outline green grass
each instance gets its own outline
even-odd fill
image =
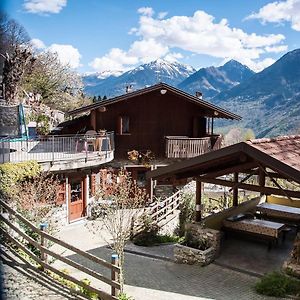
[[[256,284],[255,288],[258,293],[264,295],[278,297],[284,297],[287,295],[299,295],[300,293],[300,281],[296,279],[290,277],[279,272],[274,272],[266,275]]]

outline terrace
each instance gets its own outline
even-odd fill
[[[114,157],[114,132],[105,132],[105,134],[93,134],[59,135],[40,136],[36,138],[23,140],[15,139],[4,139],[0,140],[0,163],[9,162],[20,162],[32,160],[35,160],[42,165],[43,169],[52,171],[65,170],[98,165],[111,161]]]

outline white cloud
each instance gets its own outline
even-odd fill
[[[130,55],[124,51],[118,48],[112,48],[109,53],[105,55],[102,57],[96,58],[89,64],[91,67],[99,72],[108,71],[108,70],[113,71],[125,71],[129,68],[127,67],[134,65],[138,63],[138,59],[135,57]]]
[[[172,62],[179,61],[177,60],[183,58],[183,55],[180,53],[176,52],[171,52],[167,54],[164,58],[166,60]]]
[[[78,49],[70,45],[56,44],[52,44],[51,46],[46,49],[49,51],[55,53],[57,53],[58,57],[59,60],[64,64],[68,64],[71,68],[76,68],[80,66],[80,61],[81,55],[78,50]]]
[[[162,19],[166,17],[168,13],[169,12],[159,12],[158,15],[158,19]]]
[[[154,10],[150,7],[142,7],[138,9],[137,12],[143,15],[150,17],[154,15]]]
[[[257,72],[259,72],[273,64],[275,61],[274,59],[270,58],[265,58],[265,59],[258,61],[254,61],[250,60],[247,64],[251,69]]]
[[[38,50],[43,49],[47,48],[46,47],[46,46],[43,41],[39,40],[41,39],[34,38],[33,40],[32,38],[30,42],[33,48]]]
[[[119,55],[112,55],[112,50],[107,54],[102,57],[97,58],[89,64],[97,70],[106,70],[110,68],[121,70],[126,70],[128,67],[138,63],[142,63],[159,58],[165,57],[171,60],[180,59],[180,50],[194,54],[202,54],[224,59],[235,59],[243,63],[256,70],[260,69],[262,65],[266,65],[272,61],[269,57],[262,60],[261,56],[271,52],[275,53],[284,51],[288,48],[283,43],[285,36],[281,34],[273,34],[261,35],[254,33],[248,33],[239,28],[231,27],[225,18],[217,22],[214,17],[203,11],[198,10],[191,16],[176,16],[160,19],[166,15],[158,14],[157,18],[153,17],[155,13],[151,7],[143,7],[138,10],[140,14],[139,24],[130,30],[128,34],[133,34],[137,36],[138,40],[133,42],[127,51],[119,49]],[[176,54],[173,53],[176,48]],[[122,57],[127,59],[122,60]]]
[[[282,52],[287,51],[288,47],[287,45],[282,45],[278,46],[269,46],[265,47],[265,51],[271,53],[278,53]]]
[[[293,29],[300,32],[300,0],[287,0],[285,1],[277,1],[269,3],[261,8],[257,13],[254,13],[248,16],[246,19],[259,19],[263,23],[270,22],[275,23],[290,22]]]
[[[132,44],[128,52],[131,56],[138,58],[141,62],[146,63],[156,59],[157,58],[161,57],[167,54],[169,50],[168,47],[163,45],[157,41],[151,38],[146,40],[136,41]]]
[[[58,13],[66,6],[67,2],[67,0],[25,0],[23,5],[25,10],[30,13],[44,14],[53,13]]]

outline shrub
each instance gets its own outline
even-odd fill
[[[124,293],[120,293],[118,296],[118,300],[134,300],[134,298],[130,296],[128,296],[128,295]]]
[[[41,171],[40,167],[36,161],[26,161],[28,162],[14,163],[5,163],[0,165],[0,192],[5,195],[10,196],[14,194],[15,190],[15,186],[17,183],[25,181],[26,179],[30,179],[39,175]]]
[[[185,193],[183,194],[182,195],[183,200],[181,203],[179,207],[180,212],[179,217],[179,225],[177,234],[182,237],[185,233],[185,225],[193,220],[194,216],[195,199],[195,195],[192,193]]]
[[[146,215],[145,214],[142,218],[142,231],[136,235],[133,239],[133,243],[140,246],[149,246],[153,245],[157,243],[157,237],[159,230],[159,226],[156,224],[152,222],[152,218]]]
[[[206,239],[195,239],[190,230],[187,230],[185,234],[185,237],[182,243],[182,244],[187,246],[193,248],[201,250],[205,250],[209,248],[211,246],[209,241]]]
[[[289,277],[279,272],[274,272],[264,276],[256,285],[255,288],[258,293],[269,296],[279,297],[283,297],[287,295],[295,295],[300,292],[300,281]]]

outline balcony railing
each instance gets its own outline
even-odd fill
[[[166,158],[190,158],[204,154],[213,150],[220,149],[221,145],[222,137],[218,135],[208,136],[210,137],[196,138],[191,138],[184,136],[166,136]]]
[[[114,132],[108,132],[104,134],[86,135],[88,134],[74,135],[57,135],[41,136],[34,139],[21,140],[15,139],[0,139],[0,163],[9,162],[19,162],[31,160],[35,160],[40,163],[44,163],[48,162],[52,163],[60,161],[84,160],[86,161],[97,158],[106,158],[110,157],[114,150]]]

